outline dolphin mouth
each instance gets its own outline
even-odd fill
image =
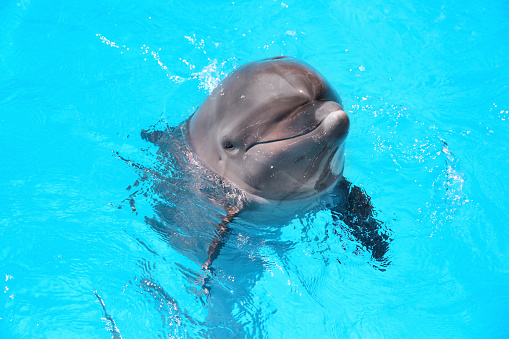
[[[349,118],[345,111],[338,105],[335,110],[317,111],[315,117],[320,119],[315,120],[313,125],[310,121],[310,126],[299,133],[279,138],[267,138],[268,140],[262,140],[254,142],[247,147],[246,146],[245,152],[247,152],[251,149],[256,146],[264,145],[292,140],[313,139],[315,143],[321,143],[325,141],[331,144],[337,143],[340,140],[344,139],[348,133],[349,127]]]
[[[285,141],[298,138],[312,133],[318,129],[321,126],[325,119],[322,119],[316,126],[311,129],[293,136],[283,138],[275,139],[264,141],[256,142],[248,146],[245,150],[245,152],[247,152],[252,148],[255,146],[283,141]]]

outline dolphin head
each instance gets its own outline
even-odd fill
[[[344,163],[344,142],[349,130],[349,119],[337,94],[322,76],[310,66],[291,58],[274,58],[246,64],[232,73],[219,84],[189,120],[189,137],[199,157],[209,168],[251,194],[267,200],[281,200],[306,198],[328,189],[335,184],[342,175]]]

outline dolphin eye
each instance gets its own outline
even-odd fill
[[[230,151],[234,149],[235,148],[233,144],[230,141],[226,140],[224,141],[223,142],[223,148],[226,150],[230,150]]]
[[[236,142],[232,141],[229,137],[225,136],[222,140],[221,142],[221,146],[225,152],[227,152],[230,156],[234,156],[235,155],[239,152],[239,148]]]

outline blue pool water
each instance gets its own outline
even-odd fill
[[[218,338],[239,337],[270,338],[394,338],[509,338],[509,231],[508,227],[509,109],[509,2],[503,0],[485,1],[266,1],[122,1],[80,2],[4,0],[0,3],[0,296],[0,338]],[[215,266],[210,297],[199,288],[204,275],[190,247],[175,245],[146,222],[155,215],[157,192],[144,182],[133,213],[126,188],[140,179],[140,172],[119,157],[149,166],[157,164],[157,150],[140,138],[140,131],[158,123],[176,126],[190,116],[222,77],[246,62],[281,55],[296,56],[317,68],[338,90],[351,120],[345,176],[366,191],[391,236],[387,266],[381,269],[355,240],[333,233],[334,225],[327,210],[276,222],[265,219],[240,221]],[[187,200],[182,214],[197,207]]]

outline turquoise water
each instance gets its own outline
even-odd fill
[[[3,0],[0,4],[0,338],[85,338],[232,337],[297,338],[380,337],[509,338],[509,233],[508,226],[509,58],[509,3],[505,1],[336,1],[227,1],[164,2],[160,1],[105,1],[101,3]],[[140,179],[140,172],[118,157],[157,167],[157,150],[140,138],[140,131],[160,122],[174,127],[191,115],[222,77],[246,62],[280,55],[292,55],[316,67],[338,90],[351,120],[345,175],[351,182],[364,188],[391,235],[386,270],[380,270],[355,240],[330,234],[335,228],[327,210],[288,220],[241,220],[215,266],[210,297],[200,291],[200,263],[189,248],[175,246],[146,221],[157,213],[153,200],[161,197],[145,182],[141,184],[148,196],[136,196],[136,213],[130,209],[128,187]],[[187,200],[181,211],[197,209]],[[220,212],[205,209],[209,216]]]

